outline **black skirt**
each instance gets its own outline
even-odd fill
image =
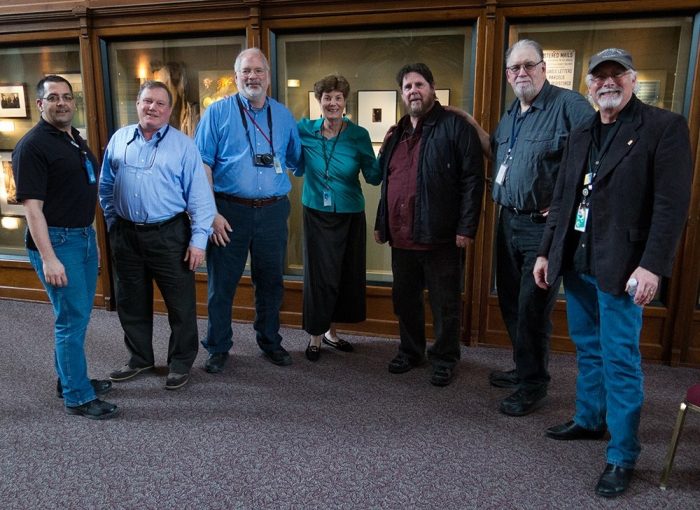
[[[311,335],[321,335],[329,329],[331,322],[346,323],[355,323],[364,321],[366,317],[365,295],[366,291],[366,221],[364,212],[354,213],[337,213],[325,212],[303,207],[304,233],[303,329]]]

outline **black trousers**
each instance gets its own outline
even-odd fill
[[[190,271],[184,259],[191,237],[189,220],[185,214],[158,228],[143,230],[119,219],[110,230],[110,239],[116,285],[117,310],[125,336],[125,342],[130,354],[129,365],[133,367],[149,366],[154,364],[152,340],[153,326],[153,280],[157,284],[165,302],[171,331],[167,361],[171,372],[188,373],[197,355],[198,340],[194,273]]]
[[[552,326],[550,315],[557,298],[561,279],[554,281],[548,290],[541,289],[536,285],[532,274],[544,228],[544,223],[534,223],[528,215],[518,215],[502,206],[500,214],[497,235],[497,245],[496,282],[500,309],[513,346],[513,358],[521,386],[532,387],[547,385],[550,379],[548,371],[549,348]]]
[[[398,316],[400,329],[400,343],[399,352],[416,362],[424,357],[426,345],[424,299],[423,291],[427,287],[434,322],[435,342],[427,351],[428,357],[433,365],[453,367],[460,358],[460,292],[462,251],[454,244],[434,249],[423,251],[392,248],[392,262],[393,282],[392,295],[395,314]]]
[[[331,322],[350,323],[363,322],[366,317],[365,297],[366,293],[366,220],[364,212],[354,213],[331,213],[303,207],[304,229],[303,330],[312,335],[320,335],[329,329]]]

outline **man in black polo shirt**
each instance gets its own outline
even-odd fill
[[[93,226],[97,196],[97,161],[76,129],[71,126],[75,108],[72,86],[61,76],[50,75],[37,83],[37,106],[41,113],[41,120],[17,143],[12,160],[18,200],[24,204],[28,228],[26,242],[30,261],[46,290],[55,313],[55,367],[58,374],[57,393],[63,398],[68,414],[78,415],[93,419],[111,418],[117,411],[116,405],[98,399],[96,395],[106,393],[111,387],[111,381],[88,379],[84,343],[95,292],[98,268],[98,254]]]

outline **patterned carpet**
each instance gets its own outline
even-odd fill
[[[356,347],[355,353],[341,353],[324,347],[320,362],[312,364],[302,356],[307,340],[303,331],[287,329],[282,332],[295,363],[290,367],[274,367],[260,356],[250,324],[234,324],[235,347],[224,374],[208,375],[201,369],[206,353],[201,349],[189,384],[177,392],[164,391],[165,369],[116,386],[106,399],[120,405],[120,415],[103,423],[66,415],[54,393],[51,310],[48,305],[0,300],[4,354],[0,359],[0,485],[2,509],[166,509],[175,508],[232,509],[472,509],[533,509],[578,508],[683,509],[700,508],[700,415],[689,414],[667,492],[657,486],[679,404],[689,386],[700,381],[700,370],[645,365],[647,397],[641,427],[643,450],[630,490],[623,498],[609,502],[595,496],[592,490],[604,465],[605,441],[565,443],[545,439],[544,428],[570,419],[573,410],[575,359],[570,355],[551,356],[552,385],[546,406],[528,417],[511,418],[497,412],[498,404],[509,392],[488,386],[489,370],[511,368],[509,350],[464,347],[456,379],[450,387],[438,388],[428,384],[428,367],[400,375],[389,374],[385,366],[396,350],[396,340],[346,336]],[[86,345],[92,377],[104,377],[127,360],[117,313],[95,310]],[[169,331],[165,317],[156,317],[155,340],[158,360],[163,365]],[[200,335],[206,324],[200,320]]]

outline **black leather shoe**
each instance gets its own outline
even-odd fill
[[[616,497],[624,493],[628,487],[633,473],[633,468],[625,468],[608,463],[600,477],[595,490],[597,495],[609,498]]]
[[[492,386],[502,388],[517,388],[520,381],[517,375],[517,371],[515,369],[508,371],[492,371],[489,376],[489,381]]]
[[[219,353],[210,354],[204,366],[205,371],[212,374],[218,373],[222,372],[227,360],[229,355],[227,351]]]
[[[284,348],[280,347],[276,350],[270,351],[263,351],[264,357],[274,364],[280,366],[287,366],[292,364],[292,359],[288,352]]]
[[[454,373],[453,369],[449,367],[443,366],[434,366],[433,369],[432,374],[429,381],[433,385],[441,387],[449,385],[451,383]]]
[[[400,353],[392,359],[388,365],[388,370],[390,373],[399,374],[407,372],[414,368],[422,366],[425,362],[424,357],[417,361],[413,361],[404,354]]]
[[[168,390],[175,390],[180,388],[184,386],[189,381],[190,377],[190,373],[180,373],[170,372],[166,378],[165,389]]]
[[[320,346],[313,346],[310,341],[305,351],[305,355],[308,360],[314,362],[318,361],[320,357]]]
[[[343,352],[352,352],[354,349],[352,345],[344,339],[338,338],[336,342],[330,339],[324,334],[322,340],[326,344],[334,348]]]
[[[520,388],[515,392],[501,402],[500,407],[500,411],[505,414],[511,416],[523,416],[529,414],[541,406],[545,397],[547,392],[546,387],[542,386],[533,388]]]
[[[108,380],[90,379],[90,382],[97,396],[103,395],[107,393],[111,390],[112,386],[112,382]],[[62,391],[63,390],[62,385],[59,378],[57,379],[56,388],[56,393],[57,397],[61,399],[63,398]]]
[[[91,419],[99,420],[111,418],[117,413],[117,406],[113,404],[97,399],[95,399],[78,407],[65,407],[67,413],[73,415],[79,415]]]
[[[606,426],[598,430],[593,430],[584,428],[575,423],[576,422],[572,420],[566,423],[554,426],[546,429],[545,433],[547,437],[559,440],[598,440],[603,438],[606,432]]]
[[[152,369],[153,365],[148,366],[144,367],[138,367],[134,368],[127,364],[125,366],[110,373],[110,379],[115,382],[120,382],[128,380],[136,376],[142,372]]]

